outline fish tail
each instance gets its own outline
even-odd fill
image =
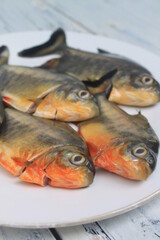
[[[23,50],[17,54],[20,56],[23,57],[36,57],[43,56],[55,53],[62,49],[65,45],[66,47],[66,38],[65,33],[62,28],[58,28],[55,32],[53,32],[49,40],[46,42],[40,45],[36,46]]]
[[[9,56],[9,51],[8,47],[3,45],[3,46],[0,47],[0,65],[7,64],[8,64]]]

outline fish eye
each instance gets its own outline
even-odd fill
[[[141,80],[143,84],[148,85],[152,85],[154,80],[152,80],[154,79],[148,76],[144,76],[144,78],[143,76]]]
[[[140,146],[139,147],[135,147],[132,152],[134,156],[139,157],[144,157],[146,155],[147,151],[144,147]]]
[[[70,160],[72,164],[76,165],[80,165],[84,163],[86,161],[85,157],[79,154],[75,154],[77,155],[72,156],[71,160]]]
[[[84,99],[88,98],[89,96],[90,98],[90,94],[89,91],[85,90],[82,90],[78,92],[79,97],[83,98]]]

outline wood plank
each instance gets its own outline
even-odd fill
[[[135,210],[127,214],[125,214],[120,216],[113,219],[103,221],[99,223],[99,224],[104,231],[105,232],[107,232],[110,237],[114,239],[119,240],[123,239],[125,240],[130,239],[131,235],[133,240],[139,239],[143,240],[157,239],[157,233],[154,228],[154,227],[143,214],[141,214],[139,210]]]
[[[6,26],[6,32],[16,31],[41,30],[55,29],[59,27],[63,27],[63,28],[72,30],[85,31],[85,29],[74,22],[59,12],[58,12],[40,0],[24,1],[18,0],[14,1],[8,0],[4,0],[6,1],[0,1],[1,14],[0,15],[1,20],[2,24]],[[3,27],[3,31],[4,33],[4,29]],[[8,16],[10,17],[5,17]]]
[[[91,0],[85,1],[77,0],[76,2],[73,0],[64,1],[62,0],[46,0],[53,8],[62,12],[66,15],[71,17],[78,23],[87,27],[92,32],[116,38],[136,44],[156,52],[160,53],[160,48],[159,43],[160,35],[159,28],[160,24],[159,11],[160,3],[158,0],[152,1],[147,0],[139,1],[138,0],[132,1],[124,0],[118,1]]]
[[[132,235],[132,240],[138,240],[136,239],[145,240],[152,240],[150,239],[157,240],[160,236],[160,208],[156,208],[160,203],[160,197],[158,197],[146,205],[134,210],[116,217],[102,221],[94,223],[88,224],[83,225],[85,226],[80,226],[65,228],[58,228],[57,230],[59,234],[63,240],[76,239],[92,240],[96,239],[97,240],[101,239],[114,240],[129,240]],[[78,238],[75,237],[78,236]]]
[[[160,206],[159,208],[160,204],[160,197],[157,197],[156,199],[146,206],[142,206],[139,210],[145,217],[146,215],[146,217],[152,226],[154,226],[155,234],[160,237]]]
[[[0,240],[36,240],[56,240],[48,229],[20,229],[16,228],[0,227]]]
[[[70,227],[62,228],[58,228],[56,229],[58,233],[63,240],[87,240],[92,239],[87,232],[82,225],[78,226]]]
[[[159,41],[160,37],[160,32],[158,31],[160,23],[159,12],[158,8],[160,4],[158,0],[156,0],[151,4],[150,0],[137,1],[128,2],[127,0],[123,0],[115,3],[115,0],[110,1],[100,0],[77,1],[71,0],[66,1],[62,0],[44,0],[46,1],[38,0],[25,1],[17,0],[15,1],[8,0],[4,1],[0,1],[2,23],[4,21],[6,28],[10,31],[20,31],[40,29],[52,29],[60,26],[68,30],[75,30],[102,34],[112,37],[131,42],[149,49],[157,53],[160,53]],[[150,17],[152,11],[154,14]],[[9,15],[9,19],[5,17]],[[147,37],[146,34],[146,28],[147,30]],[[143,14],[144,10],[146,14]]]

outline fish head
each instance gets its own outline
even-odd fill
[[[57,116],[61,121],[61,114],[64,114],[68,120],[66,121],[81,121],[93,118],[93,117],[98,116],[99,112],[99,110],[96,98],[95,98],[85,86],[82,87],[81,82],[80,84],[72,85],[73,86],[67,85],[69,86],[66,85],[63,87],[58,90],[60,90],[57,94],[58,102],[61,102],[61,104],[58,104],[58,110]]]
[[[99,110],[96,98],[94,97],[84,85],[83,83],[79,82],[75,84],[66,84],[62,85],[57,89],[46,96],[38,107],[36,111],[35,115],[50,118],[58,120],[67,121],[73,122],[86,120],[94,117],[98,115],[99,114]]]
[[[148,106],[153,105],[160,101],[160,85],[153,77],[149,72],[145,73],[144,74],[140,72],[135,70],[135,71],[131,70],[130,72],[126,74],[126,73],[122,71],[118,71],[113,81],[113,88],[109,98],[110,101],[112,101],[116,102],[120,104],[136,106]]]
[[[117,174],[130,179],[139,180],[144,180],[152,173],[155,168],[157,160],[158,151],[159,143],[157,142],[153,142],[145,144],[145,141],[137,141],[133,140],[133,141],[120,142],[115,144],[110,148],[106,149],[106,155],[110,158],[112,159],[110,169],[111,167],[111,171],[117,173]],[[101,156],[101,161],[103,160],[103,156]]]
[[[70,146],[63,148],[59,151],[57,152],[56,157],[54,155],[54,160],[49,165],[45,171],[46,171],[47,176],[50,180],[49,181],[49,185],[56,187],[71,188],[81,188],[89,186],[93,181],[95,173],[95,169],[91,161],[85,156],[84,151],[81,150],[76,147]]]

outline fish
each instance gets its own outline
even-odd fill
[[[5,118],[4,125],[0,133],[0,164],[13,175],[23,181],[43,186],[49,185],[53,187],[66,188],[70,189],[87,187],[93,182],[95,171],[93,164],[87,156],[88,154],[88,150],[85,143],[75,130],[72,129],[67,123],[38,118],[25,113],[20,112],[14,109],[6,108],[5,111]]]
[[[18,66],[2,65],[0,68],[0,89],[3,101],[7,106],[10,106],[20,111],[29,113],[39,117],[60,120],[68,122],[81,121],[97,116],[99,113],[98,104],[97,106],[96,98],[90,93],[88,89],[84,84],[73,77],[65,74],[56,73],[52,73],[47,71],[43,69],[38,69]]]
[[[3,46],[0,47],[0,65],[7,64],[8,64],[9,58],[9,51],[8,47],[3,45]]]
[[[103,50],[99,49],[99,53],[93,53],[73,48],[67,46],[65,32],[61,29],[59,29],[53,33],[48,41],[40,45],[23,50],[18,53],[19,56],[24,57],[35,57],[42,56],[55,53],[61,56],[57,58],[55,57],[47,62],[40,66],[40,68],[47,69],[53,72],[55,71],[68,74],[77,78],[81,81],[83,81],[92,93],[96,94],[105,92],[106,88],[112,83],[113,87],[112,91],[110,95],[109,101],[124,105],[144,107],[154,105],[160,101],[160,84],[146,68],[128,58],[107,52]]]
[[[95,166],[99,167],[128,179],[137,180],[143,180],[147,179],[154,170],[156,166],[159,146],[159,141],[157,136],[148,121],[140,112],[135,115],[131,115],[122,110],[118,105],[107,100],[105,94],[98,94],[97,99],[100,110],[100,115],[92,120],[88,120],[84,122],[78,124],[79,129],[78,131],[85,141],[87,145],[93,162]]]

